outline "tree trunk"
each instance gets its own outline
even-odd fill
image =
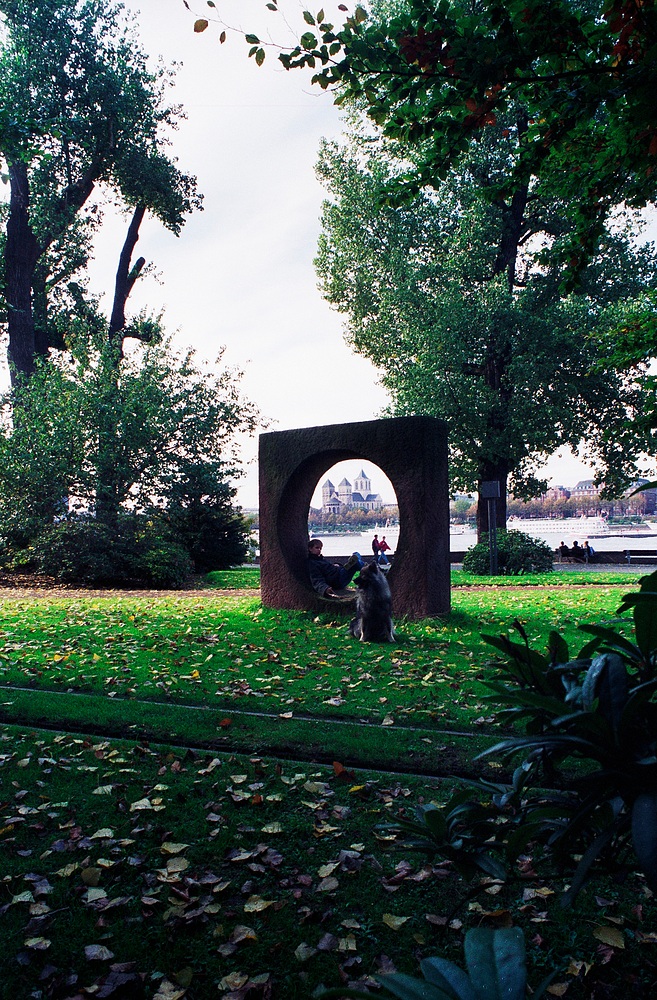
[[[7,221],[5,250],[6,298],[7,302],[9,339],[8,354],[12,384],[21,376],[30,376],[34,370],[35,348],[35,332],[32,305],[32,277],[40,254],[40,250],[29,221],[29,184],[26,164],[20,161],[9,163],[10,195],[9,215]]]
[[[135,208],[120,257],[115,280],[115,290],[108,334],[110,342],[114,342],[125,327],[125,306],[128,298],[145,264],[145,259],[140,256],[131,269],[131,260],[134,249],[139,238],[139,229],[145,213],[145,207],[142,203]]]
[[[145,263],[144,258],[139,258],[131,268],[132,254],[139,238],[139,229],[145,213],[145,207],[140,205],[135,208],[121,253],[116,275],[113,305],[108,332],[108,366],[105,385],[106,397],[102,411],[103,417],[99,424],[99,442],[98,449],[95,511],[98,521],[112,529],[117,527],[122,495],[119,457],[121,446],[118,418],[120,409],[117,404],[120,390],[120,362],[123,355],[123,333],[126,324],[125,315],[126,302]]]

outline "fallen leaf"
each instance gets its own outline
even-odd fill
[[[602,943],[614,948],[625,949],[625,941],[622,933],[617,927],[599,926],[593,929],[593,936]]]
[[[257,934],[253,929],[245,925],[241,925],[237,924],[234,928],[230,936],[229,941],[233,944],[237,944],[248,940],[257,941]]]
[[[223,990],[236,990],[242,988],[248,980],[248,975],[236,971],[224,977],[219,984],[219,988]]]
[[[88,961],[107,961],[114,958],[114,953],[104,946],[95,944],[86,946],[84,950],[85,956]]]
[[[181,854],[188,849],[189,845],[184,843],[164,842],[159,849],[162,854],[176,855]]]
[[[302,942],[295,950],[294,954],[298,961],[303,963],[317,954],[317,949],[304,942]]]
[[[330,892],[335,890],[339,887],[339,883],[336,878],[331,876],[323,879],[319,884],[316,891],[321,892]]]
[[[273,900],[269,901],[264,899],[261,896],[253,895],[249,897],[244,905],[244,912],[261,912],[273,904]]]
[[[24,943],[25,947],[31,950],[40,951],[48,950],[52,942],[48,939],[43,937],[34,937],[26,939]]]
[[[278,834],[283,833],[283,825],[279,822],[272,822],[262,827],[262,832],[269,834]]]
[[[182,989],[175,985],[169,980],[164,978],[160,983],[157,993],[154,995],[153,1000],[180,1000],[185,996],[186,990]]]
[[[98,886],[102,875],[101,869],[96,867],[89,867],[82,870],[81,874],[81,878],[84,884],[88,886]]]
[[[398,916],[388,913],[384,913],[382,917],[383,923],[391,929],[397,931],[411,918]]]

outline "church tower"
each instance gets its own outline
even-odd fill
[[[354,480],[353,491],[360,494],[365,501],[371,492],[371,481],[365,474],[364,470],[361,470],[360,475]]]
[[[352,487],[350,482],[345,478],[339,483],[337,491],[338,496],[342,505],[350,507],[352,504]]]

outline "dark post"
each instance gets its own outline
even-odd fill
[[[481,483],[480,492],[481,499],[487,500],[488,506],[490,575],[497,575],[498,569],[497,535],[496,514],[496,500],[500,498],[500,485],[498,481],[486,481]]]

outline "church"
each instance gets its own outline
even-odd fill
[[[322,511],[326,514],[337,514],[343,509],[359,508],[365,510],[380,510],[383,506],[383,501],[379,493],[372,493],[371,481],[366,475],[363,469],[354,481],[353,486],[345,477],[336,488],[328,478],[322,485]]]

